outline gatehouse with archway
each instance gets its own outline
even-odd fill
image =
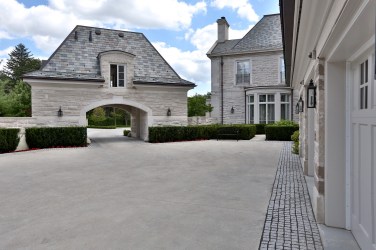
[[[148,127],[162,125],[187,125],[187,91],[195,87],[195,84],[181,78],[165,60],[142,33],[130,32],[82,26],[76,26],[48,60],[44,62],[41,69],[24,75],[24,81],[31,85],[32,95],[32,111],[33,123],[37,126],[87,126],[86,112],[97,107],[108,106],[123,109],[131,114],[131,136],[148,141]]]

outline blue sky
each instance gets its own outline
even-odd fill
[[[240,38],[245,35],[253,25],[265,15],[279,12],[278,0],[157,0],[47,0],[0,0],[0,8],[3,12],[0,16],[0,59],[4,59],[0,67],[4,65],[10,51],[19,43],[24,43],[36,58],[47,59],[75,26],[79,24],[100,27],[121,29],[140,32],[144,33],[147,37],[181,77],[194,82],[198,85],[195,89],[190,91],[189,96],[198,93],[203,94],[210,91],[210,61],[205,55],[216,39],[216,20],[224,15],[230,25],[230,39]]]

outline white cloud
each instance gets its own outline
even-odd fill
[[[141,28],[158,28],[175,30],[186,29],[190,27],[193,16],[198,13],[206,13],[206,3],[202,1],[192,5],[178,0],[162,0],[158,1],[140,0],[135,1],[129,0],[118,1],[116,0],[97,0],[94,5],[92,0],[50,0],[48,5],[40,5],[27,8],[21,3],[15,0],[0,0],[0,8],[2,12],[0,16],[0,39],[5,38],[14,38],[31,37],[36,43],[37,47],[41,49],[47,53],[51,53],[77,24],[112,28],[113,27],[124,29]]]
[[[206,94],[207,91],[210,91],[210,60],[206,55],[206,54],[217,39],[217,23],[213,23],[195,30],[191,29],[186,32],[185,39],[190,41],[195,47],[195,49],[191,51],[182,51],[181,49],[167,45],[165,42],[158,42],[152,43],[156,48],[167,61],[176,71],[182,78],[192,81],[198,85],[194,90],[190,91],[190,96],[195,93]],[[229,39],[235,39],[242,38],[249,30],[252,26],[244,30],[234,30],[230,28],[229,33]]]
[[[258,15],[257,15],[252,6],[249,2],[248,0],[214,0],[211,2],[211,6],[213,6],[219,9],[228,8],[230,8],[237,11],[238,15],[242,18],[244,18],[251,22],[257,22],[259,19]]]
[[[8,57],[8,54],[15,48],[12,46],[9,47],[3,50],[0,50],[0,58]]]

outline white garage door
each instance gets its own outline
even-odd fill
[[[352,155],[351,182],[351,213],[352,231],[362,249],[376,249],[376,154],[376,91],[374,73],[375,75],[374,62],[374,57],[373,52],[365,55],[352,65],[354,81],[352,92],[352,107],[351,117],[352,139],[351,147]]]

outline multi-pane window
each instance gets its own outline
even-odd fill
[[[275,119],[275,98],[274,94],[262,94],[264,95],[259,95],[259,123],[261,124],[274,123]]]
[[[248,123],[253,124],[254,124],[254,107],[255,109],[254,104],[254,95],[249,95],[248,98]]]
[[[284,57],[280,57],[279,64],[279,69],[280,79],[281,83],[284,83],[285,81],[285,70]]]
[[[244,60],[242,61],[237,61],[236,64],[236,84],[250,84],[250,61],[248,60]]]
[[[368,107],[368,65],[368,60],[367,60],[361,64],[360,67],[360,109],[367,109]]]
[[[282,94],[280,95],[281,111],[281,115],[280,119],[283,120],[290,120],[290,95],[288,94]]]
[[[110,64],[110,81],[111,87],[124,87],[125,85],[125,65]]]

